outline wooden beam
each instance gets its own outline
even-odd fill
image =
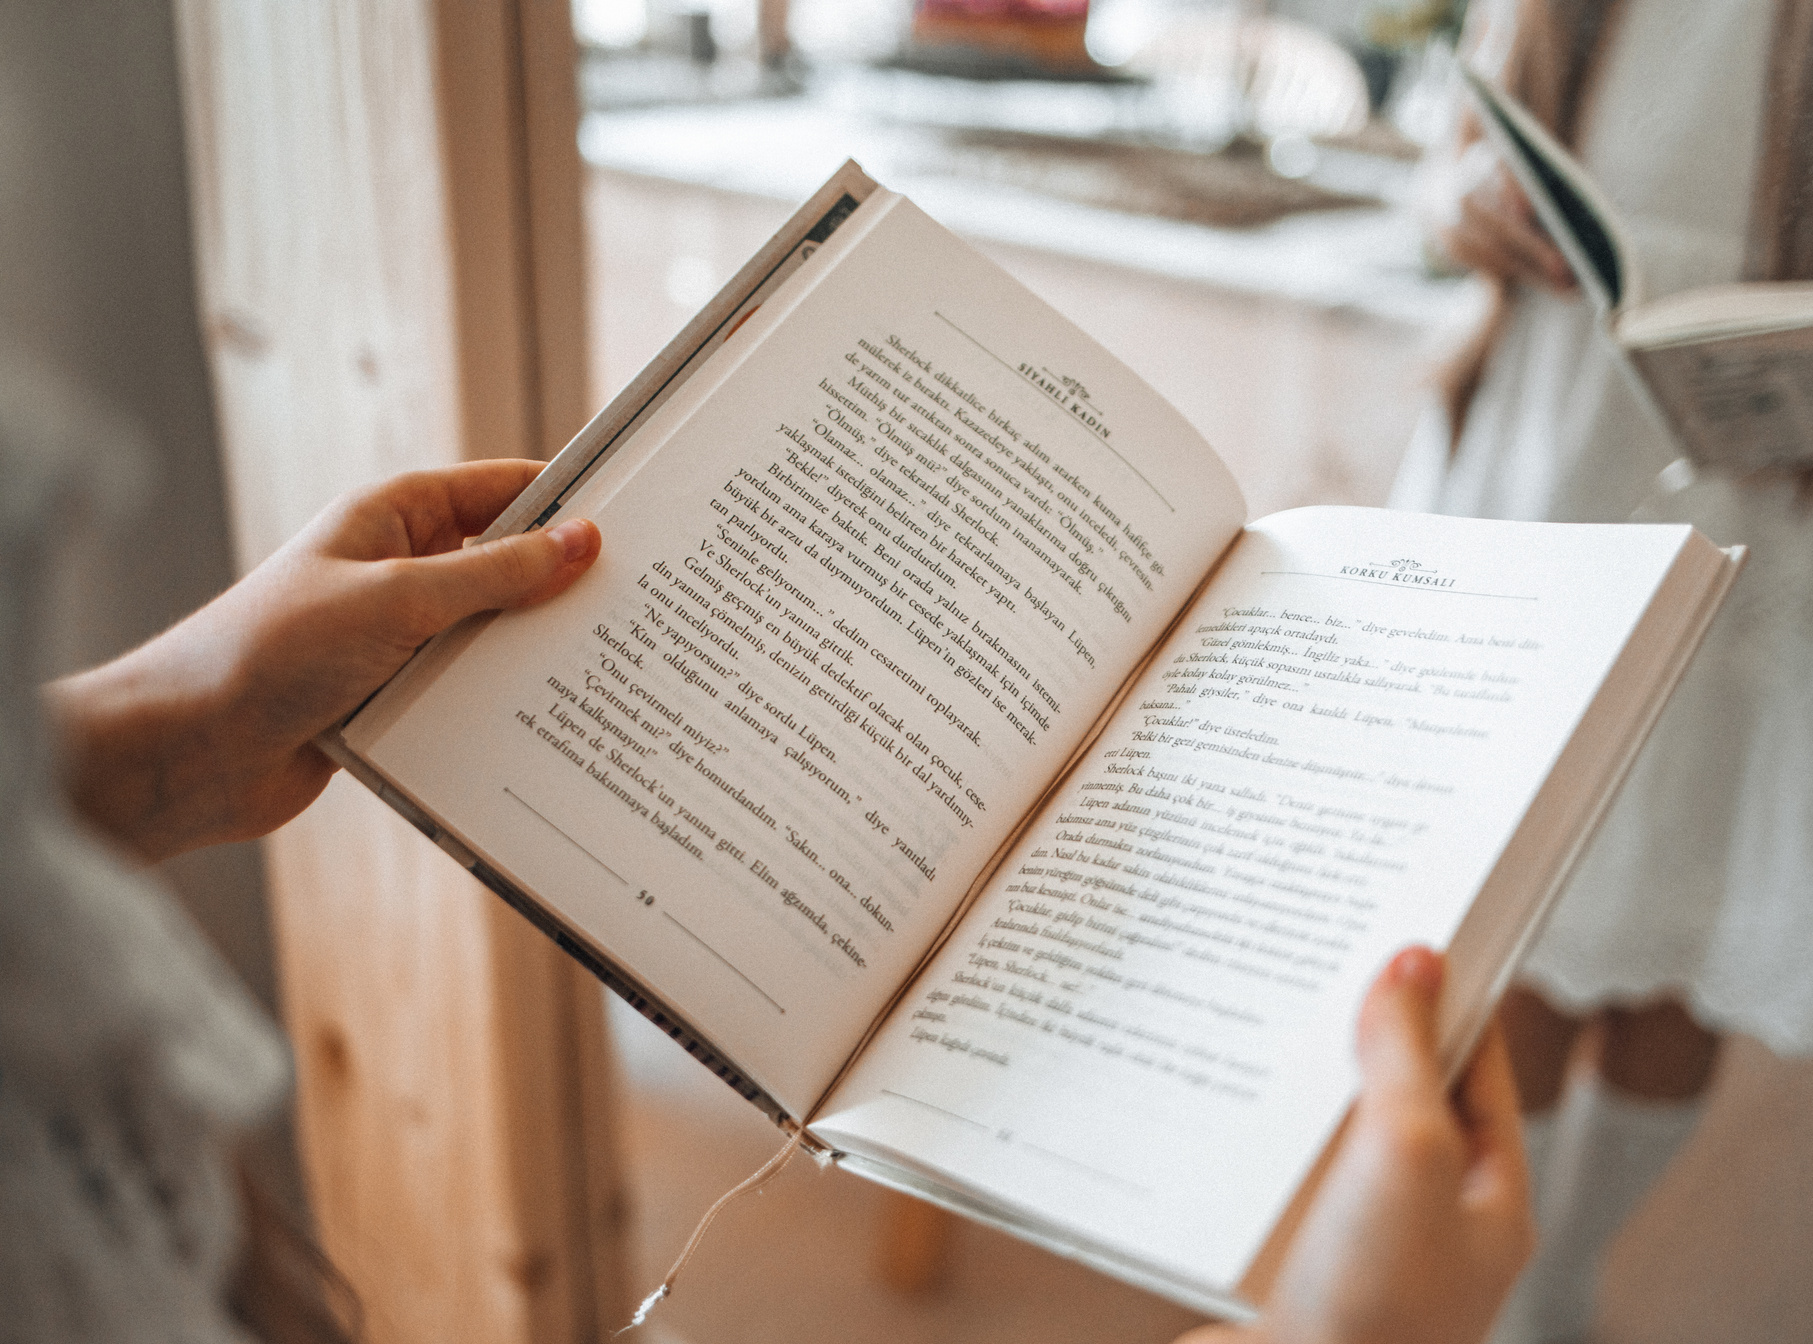
[[[570,0],[518,0],[523,86],[522,153],[528,168],[526,199],[530,239],[528,292],[532,295],[539,367],[541,456],[551,457],[578,432],[602,402],[602,389],[589,389],[586,341],[589,308],[584,267],[586,240],[583,212],[584,172],[578,149],[579,109],[576,48]]]
[[[443,0],[435,9],[441,124],[453,266],[462,414],[470,456],[552,456],[582,426],[590,411],[585,383],[585,305],[575,46],[569,6],[556,0]]]
[[[551,0],[322,0],[177,0],[202,314],[223,434],[240,564],[256,564],[341,490],[409,468],[502,454],[546,456],[584,416],[584,317],[571,37]],[[594,1341],[622,1321],[621,1221],[610,1121],[612,1083],[597,985],[358,786],[337,780],[319,804],[267,843],[286,1020],[296,1046],[302,1147],[322,1243],[362,1296],[372,1341]]]

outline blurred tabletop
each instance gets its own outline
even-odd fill
[[[1407,206],[1413,166],[1403,156],[1323,143],[1293,146],[1311,165],[1295,180],[1266,172],[1256,149],[1251,166],[1214,155],[1133,142],[1116,123],[1113,97],[1094,90],[1011,85],[976,92],[959,80],[895,79],[871,75],[857,81],[832,81],[798,97],[590,112],[582,125],[581,151],[593,167],[795,204],[804,199],[847,158],[960,234],[1255,296],[1271,297],[1435,331],[1464,324],[1481,302],[1474,284],[1430,277],[1424,266],[1419,229]],[[1255,215],[1287,211],[1281,218],[1243,227],[1217,227],[1189,216],[1241,215],[1243,189]],[[1312,209],[1319,197],[1336,208]]]
[[[1151,102],[1120,90],[895,76],[872,71],[847,79],[817,80],[803,95],[591,110],[582,124],[581,147],[590,169],[587,190],[594,396],[600,404],[629,379],[847,157],[976,245],[1139,373],[1203,433],[1239,480],[1252,515],[1309,503],[1381,503],[1427,395],[1431,367],[1484,308],[1477,282],[1430,277],[1408,200],[1415,166],[1388,136],[1382,154],[1348,143],[1272,141],[1271,160],[1291,150],[1290,174],[1272,171],[1257,144],[1214,155],[1150,132]]]

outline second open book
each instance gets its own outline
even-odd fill
[[[539,608],[474,621],[433,643],[346,726],[332,749],[366,781],[754,1101],[865,1175],[909,1189],[1203,1308],[1237,1313],[1258,1292],[1290,1225],[1286,1215],[1351,1102],[1356,1002],[1388,954],[1414,940],[1452,949],[1443,1048],[1458,1062],[1725,591],[1736,564],[1688,527],[1538,526],[1311,507],[1248,523],[1239,489],[1200,435],[1123,365],[970,247],[851,167],[839,175],[537,483],[501,527],[591,516],[605,535],[602,559],[571,591]]]
[[[1652,299],[1646,295],[1638,255],[1624,222],[1585,168],[1517,101],[1472,70],[1463,73],[1481,115],[1482,125],[1582,287],[1636,392],[1695,464],[1736,476],[1759,470],[1805,470],[1813,460],[1813,282],[1749,282],[1702,286]]]

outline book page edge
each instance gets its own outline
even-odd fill
[[[747,1073],[695,1026],[556,912],[491,868],[411,797],[338,740],[317,742],[323,751],[354,778],[593,975],[606,988],[615,993],[783,1130],[790,1133],[800,1124],[781,1103],[747,1077]]]
[[[1661,587],[1608,673],[1473,904],[1450,941],[1450,985],[1463,985],[1475,963],[1489,968],[1489,974],[1473,979],[1480,987],[1474,994],[1444,993],[1438,1025],[1439,1048],[1449,1081],[1456,1080],[1490,1022],[1491,1015],[1618,795],[1637,758],[1698,649],[1745,561],[1744,547],[1721,549],[1692,529],[1673,570],[1691,561],[1691,551],[1708,550],[1715,557],[1694,606],[1658,668],[1642,641],[1657,638],[1645,625],[1666,618]],[[1509,868],[1521,860],[1512,852],[1519,838],[1541,823],[1545,802],[1553,809],[1559,794],[1579,787],[1583,741],[1620,712],[1625,722],[1608,726],[1618,736],[1592,788],[1594,801],[1549,859],[1546,871],[1519,919],[1511,921],[1512,939],[1492,938],[1506,925],[1492,921],[1500,905],[1485,899],[1495,882],[1510,881]],[[1627,679],[1643,687],[1641,697],[1619,704],[1619,681]]]
[[[1438,1026],[1438,1050],[1450,1084],[1457,1080],[1490,1022],[1491,1016],[1618,793],[1642,747],[1692,659],[1744,562],[1744,547],[1725,548],[1660,675],[1652,678],[1607,766],[1591,813],[1580,821],[1523,912],[1510,943],[1488,941],[1473,953],[1468,935],[1478,935],[1480,924],[1473,915],[1488,903],[1485,895],[1508,861],[1506,856],[1542,806],[1542,795],[1568,767],[1566,746],[1449,943],[1450,956],[1479,958],[1490,966],[1489,974],[1474,979],[1482,988],[1471,996],[1444,992]],[[1271,1292],[1289,1250],[1333,1164],[1352,1116],[1350,1106],[1250,1263],[1237,1288],[1246,1301],[1263,1302]],[[1627,675],[1642,676],[1642,621],[1657,612],[1664,585],[1658,585],[1657,593],[1568,741],[1568,748],[1592,727],[1588,721],[1622,666]],[[1696,531],[1682,548],[1684,554],[1696,541],[1712,546]],[[1450,986],[1468,978],[1464,969],[1447,977]],[[1669,572],[1678,573],[1683,554]]]
[[[479,538],[483,540],[534,527],[550,506],[592,474],[627,436],[627,432],[676,389],[674,378],[698,371],[713,348],[728,336],[746,303],[775,278],[775,273],[848,194],[859,206],[880,188],[853,160],[847,160],[738,271],[632,380],[574,436],[536,479]]]
[[[1241,1296],[1170,1274],[1038,1220],[1020,1216],[1010,1208],[931,1179],[907,1167],[868,1155],[836,1151],[831,1159],[841,1169],[1002,1232],[1191,1309],[1231,1322],[1247,1322],[1259,1315],[1256,1308]]]

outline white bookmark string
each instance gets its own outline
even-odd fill
[[[805,1127],[801,1125],[786,1144],[759,1169],[718,1199],[702,1216],[664,1279],[657,1289],[642,1301],[629,1323],[614,1334],[613,1338],[646,1323],[657,1304],[670,1294],[675,1283],[699,1245],[708,1229],[720,1212],[738,1197],[763,1185],[779,1173],[799,1150],[805,1137]]]

